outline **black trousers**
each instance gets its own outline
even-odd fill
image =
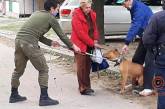
[[[156,90],[157,88],[158,96],[157,105],[157,109],[165,109],[165,66],[163,69],[161,66],[161,68],[157,66],[155,66],[154,69],[155,74],[155,78],[153,80],[153,86]]]
[[[152,51],[151,50],[147,50],[147,51],[145,59],[144,76],[144,89],[153,89],[152,81],[155,74],[154,69],[154,59],[155,57]]]
[[[141,38],[138,46],[132,59],[132,62],[143,65],[144,63],[147,50],[145,48],[143,44],[142,40]]]
[[[154,57],[153,53],[150,52],[152,51],[147,50],[144,46],[143,41],[142,43],[142,39],[141,38],[138,46],[133,57],[132,62],[143,65],[145,62],[144,73],[144,89],[151,89],[153,88],[152,84],[152,80],[154,75],[153,68]],[[133,84],[135,84],[134,81]]]

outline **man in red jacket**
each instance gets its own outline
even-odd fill
[[[81,54],[87,52],[91,53],[94,47],[101,48],[101,47],[98,43],[98,38],[99,40],[98,33],[96,22],[96,13],[91,9],[91,5],[92,1],[90,0],[80,0],[80,8],[75,9],[73,13],[72,20],[72,30],[71,39],[72,43],[79,47],[81,53],[75,53],[75,57],[77,65],[77,74],[79,86],[79,90],[82,95],[93,95],[94,91],[94,90],[91,89],[90,79],[89,74],[90,74],[91,62],[90,56],[84,55]]]

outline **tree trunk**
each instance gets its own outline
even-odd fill
[[[104,31],[104,0],[93,0],[93,4],[92,8],[94,9],[97,15],[97,25],[100,37],[100,41],[98,42],[103,43],[105,42]]]

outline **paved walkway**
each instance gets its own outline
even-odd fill
[[[49,77],[49,92],[50,96],[59,100],[60,101],[60,105],[47,107],[41,108],[43,109],[148,109],[144,107],[131,101],[120,98],[118,95],[112,94],[96,85],[97,84],[93,84],[93,88],[94,88],[96,92],[96,96],[81,96],[78,92],[77,80],[76,76],[71,73],[64,70],[63,66],[62,66],[55,64],[48,64],[50,68]],[[39,88],[37,80],[38,74],[38,73],[30,63],[28,63],[25,73],[21,79],[20,93],[23,95],[27,96],[28,100],[24,102],[19,103],[11,104],[8,103],[8,99],[10,94],[10,80],[14,65],[13,59],[14,49],[1,44],[0,45],[0,63],[1,61],[0,68],[1,73],[0,82],[0,91],[1,89],[0,98],[0,109],[40,109],[41,107],[38,106],[39,92]],[[58,79],[54,80],[54,77]],[[49,57],[49,55],[47,59],[48,61]],[[52,57],[55,58],[57,57]]]

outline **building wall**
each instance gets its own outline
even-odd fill
[[[21,15],[23,16],[24,15],[30,15],[35,11],[39,10],[43,10],[44,8],[44,1],[46,0],[0,0],[0,11],[4,11],[5,14],[9,16],[18,17]],[[4,6],[2,10],[2,7],[2,1],[4,1]]]
[[[20,3],[16,2],[5,1],[5,15],[18,18],[19,16],[19,4]]]
[[[3,14],[7,13],[6,12],[6,7],[5,0],[0,0],[0,12]]]
[[[22,14],[32,14],[33,12],[33,0],[19,0],[18,4],[19,2],[19,9],[20,9],[19,13]]]
[[[0,2],[0,12],[2,12],[2,10],[3,6],[1,0]]]
[[[44,8],[44,0],[35,0],[36,2],[36,10],[43,10]]]

